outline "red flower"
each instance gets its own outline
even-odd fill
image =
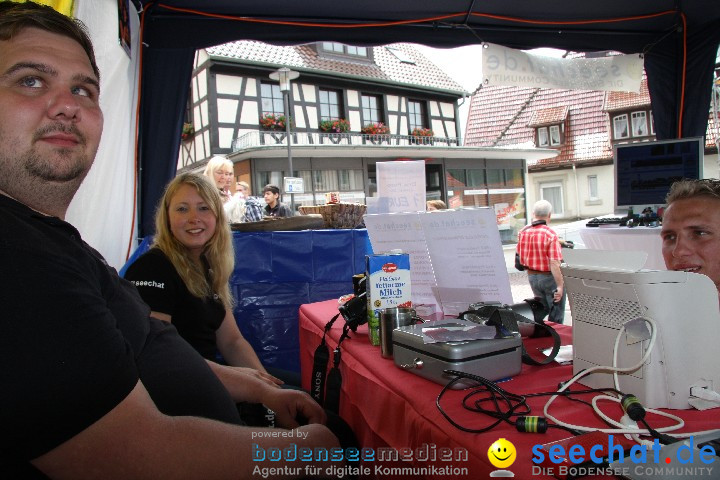
[[[361,129],[361,133],[366,134],[380,135],[384,135],[389,133],[389,126],[384,125],[381,121],[376,123],[371,123],[366,125]]]

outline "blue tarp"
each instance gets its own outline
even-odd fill
[[[234,314],[242,334],[252,345],[264,365],[299,372],[299,349],[298,310],[300,305],[339,297],[352,291],[352,275],[365,272],[365,255],[370,252],[367,230],[363,229],[350,230],[323,230],[264,232],[233,232],[236,261],[235,268],[230,280],[231,290],[237,301]],[[152,239],[146,238],[121,270],[121,276],[130,264],[149,248]]]

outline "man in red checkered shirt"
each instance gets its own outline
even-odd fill
[[[560,265],[562,257],[560,241],[557,234],[548,225],[551,216],[552,206],[547,200],[540,200],[533,205],[533,222],[521,230],[518,235],[517,251],[521,264],[525,266],[533,293],[538,298],[549,313],[549,320],[558,323],[563,323],[565,306],[564,284],[560,269]]]

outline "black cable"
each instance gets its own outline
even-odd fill
[[[444,373],[455,376],[443,388],[436,398],[436,405],[439,411],[447,421],[460,430],[470,433],[485,433],[503,422],[517,426],[512,417],[522,417],[528,415],[531,411],[526,398],[556,395],[591,406],[589,402],[571,396],[592,393],[613,393],[621,395],[617,390],[610,388],[603,388],[556,392],[543,392],[521,395],[509,392],[500,387],[496,383],[482,377],[469,373],[445,369]],[[468,379],[477,382],[478,386],[464,396],[461,403],[464,409],[477,413],[482,413],[497,420],[482,429],[475,429],[461,425],[453,419],[441,406],[441,400],[447,391],[460,381]],[[547,428],[560,429],[576,435],[583,433],[569,427],[553,424],[547,424]],[[487,395],[478,399],[472,399],[479,395]],[[490,408],[483,406],[488,403],[492,404]]]
[[[490,430],[504,421],[512,424],[511,417],[520,414],[513,413],[522,405],[527,406],[523,397],[515,394],[511,394],[485,378],[461,372],[447,370],[444,372],[457,376],[446,384],[438,395],[436,403],[437,408],[447,421],[460,430],[470,433],[483,433]],[[498,409],[494,411],[483,409],[476,410],[498,419],[487,427],[480,429],[475,429],[463,426],[453,420],[443,409],[441,405],[441,400],[445,393],[449,389],[458,382],[464,379],[470,379],[476,381],[483,387],[499,395],[504,401],[508,408],[506,412],[501,411],[496,403]],[[463,400],[463,405],[466,409],[465,400]],[[513,405],[513,401],[519,402]]]
[[[678,442],[680,440],[665,434],[659,432],[650,427],[646,420],[643,417],[640,421],[645,427],[653,438],[657,438],[661,443],[665,444],[669,444]]]

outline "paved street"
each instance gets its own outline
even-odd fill
[[[514,264],[515,246],[513,245],[504,246],[504,253],[507,269],[509,276],[513,300],[514,303],[518,303],[528,298],[533,298],[534,296],[528,282],[526,273],[515,270]],[[571,324],[572,322],[570,311],[569,302],[566,301],[565,324]]]

